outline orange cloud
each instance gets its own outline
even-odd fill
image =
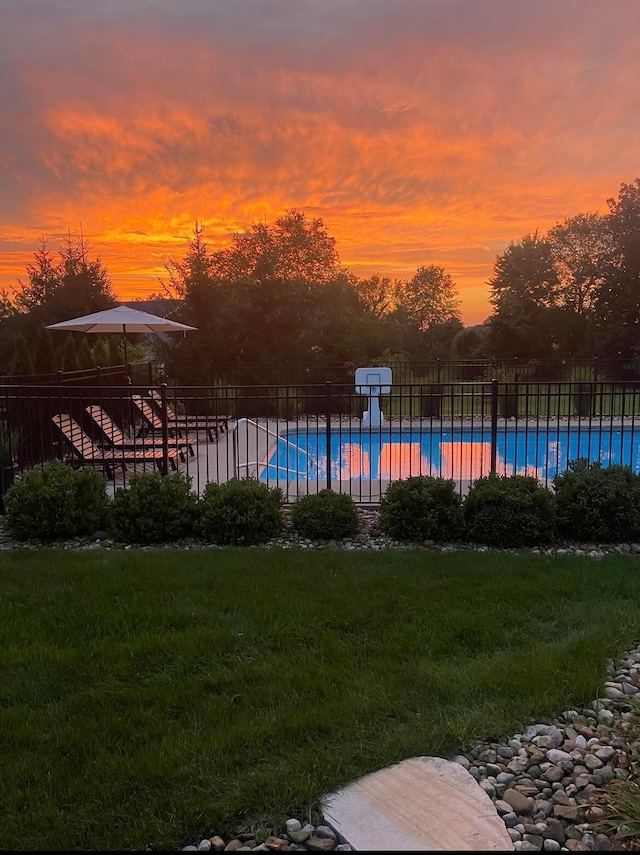
[[[359,275],[411,276],[418,266],[433,263],[443,265],[459,287],[465,321],[480,322],[489,313],[487,287],[496,254],[531,230],[546,230],[564,217],[583,211],[606,210],[606,198],[636,176],[640,116],[637,77],[640,67],[640,4],[619,0],[614,17],[599,0],[542,1],[534,9],[502,0],[480,5],[473,0],[336,4],[327,15],[310,1],[249,3],[152,0],[144,4],[86,0],[81,10],[63,0],[10,4],[0,41],[0,119],[0,166],[7,179],[0,203],[0,287],[13,287],[45,233],[53,249],[62,235],[80,228],[106,264],[122,299],[156,290],[168,255],[181,255],[196,219],[204,221],[209,245],[223,247],[233,232],[294,207],[323,218],[345,265]]]

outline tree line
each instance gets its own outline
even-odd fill
[[[640,178],[632,184],[622,184],[618,197],[607,199],[609,211],[605,214],[580,214],[567,218],[543,235],[534,232],[511,244],[496,259],[493,275],[489,282],[492,313],[486,324],[488,353],[523,359],[542,359],[554,356],[565,359],[593,357],[635,359],[640,344]]]
[[[184,383],[208,383],[219,374],[219,365],[355,364],[398,356],[414,362],[433,359],[561,360],[596,356],[635,359],[640,341],[640,178],[622,186],[616,199],[609,199],[607,214],[583,213],[567,218],[542,235],[537,231],[511,243],[496,259],[488,285],[492,312],[483,325],[464,328],[460,315],[460,297],[453,279],[440,265],[424,264],[407,281],[379,275],[358,278],[341,264],[335,241],[320,218],[309,219],[301,210],[289,210],[272,224],[254,223],[221,251],[208,248],[202,225],[197,224],[182,257],[167,259],[161,295],[178,301],[171,317],[197,328],[186,337],[155,341],[155,358],[167,364],[174,380]],[[62,368],[63,347],[50,354],[45,325],[110,307],[117,302],[106,267],[100,259],[91,259],[85,239],[68,237],[56,257],[44,242],[17,288],[13,302],[5,293],[0,300],[0,364],[7,375],[21,348],[30,352],[33,366],[47,364]],[[97,364],[114,364],[106,342],[95,343],[92,348],[78,347]]]

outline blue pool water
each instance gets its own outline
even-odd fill
[[[332,431],[330,449],[331,479],[394,480],[420,474],[471,481],[490,472],[491,444],[490,431],[481,428],[430,432],[416,432],[385,429],[381,431]],[[640,425],[634,428],[613,428],[604,426],[589,430],[569,425],[547,431],[505,430],[497,434],[496,470],[498,474],[530,474],[545,482],[550,481],[557,472],[566,470],[570,461],[581,457],[602,462],[603,466],[619,462],[640,473]],[[327,480],[327,450],[326,435],[323,430],[316,433],[299,431],[284,433],[258,469],[260,479]]]

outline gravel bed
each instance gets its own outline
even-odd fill
[[[550,722],[532,724],[523,732],[496,742],[479,744],[470,751],[453,758],[468,770],[492,799],[508,830],[516,851],[605,851],[617,846],[615,830],[606,831],[598,824],[604,817],[604,811],[598,803],[598,793],[613,780],[629,780],[632,776],[632,757],[640,747],[637,728],[640,721],[640,645],[618,659],[607,661],[604,695],[583,708],[564,711]]]

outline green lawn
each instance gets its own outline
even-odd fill
[[[233,549],[198,552],[99,551],[82,554],[48,550],[3,552],[0,559],[0,849],[111,849],[180,846],[213,832],[222,832],[296,813],[302,818],[321,794],[372,770],[416,754],[449,756],[474,739],[505,734],[600,695],[606,658],[640,638],[640,561],[633,558],[608,558],[601,561],[466,553],[438,555],[421,552],[349,553]]]

